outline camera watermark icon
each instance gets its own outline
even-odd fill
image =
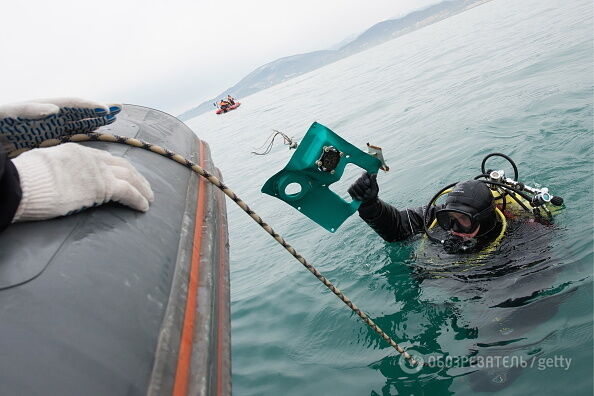
[[[411,355],[416,362],[416,365],[413,365],[409,360],[405,358],[403,354],[400,354],[398,363],[400,368],[407,374],[414,374],[419,372],[423,367],[425,363],[424,359],[424,355],[416,351],[411,349],[407,349],[408,354]]]

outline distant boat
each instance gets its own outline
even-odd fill
[[[216,111],[216,114],[220,114],[228,112],[233,110],[240,106],[242,104],[239,102],[235,102],[234,104],[228,107],[224,110],[220,108]]]

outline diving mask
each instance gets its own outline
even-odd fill
[[[477,213],[473,214],[469,212],[473,209],[468,210],[449,208],[447,206],[436,211],[435,215],[439,226],[446,231],[453,231],[458,233],[469,234],[475,231],[478,226],[479,226],[482,219],[493,211],[493,207],[490,206]]]

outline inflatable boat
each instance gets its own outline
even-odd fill
[[[146,214],[115,204],[109,204],[85,210],[77,214],[46,221],[13,224],[0,234],[0,381],[2,394],[51,395],[229,395],[231,391],[230,374],[230,355],[228,237],[224,194],[187,168],[169,159],[142,149],[113,143],[89,142],[84,144],[126,158],[148,179],[155,193],[155,200]],[[189,158],[220,178],[220,173],[213,164],[208,145],[196,137],[192,130],[172,116],[150,108],[126,105],[115,123],[98,131],[136,138],[160,145]]]
[[[224,110],[219,108],[216,112],[216,114],[221,114],[234,110],[240,106],[242,104],[239,102],[235,102],[234,104],[228,107]]]

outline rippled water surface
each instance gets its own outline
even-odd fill
[[[450,367],[431,367],[414,374],[400,364],[398,355],[243,212],[228,201],[231,253],[233,388],[236,395],[333,395],[468,394],[478,391],[496,391],[500,394],[592,394],[593,138],[593,14],[591,1],[496,0],[243,99],[240,109],[220,116],[206,113],[188,123],[209,145],[227,184],[292,245],[403,346]],[[493,151],[510,155],[518,165],[520,180],[527,184],[545,186],[565,199],[566,208],[556,216],[554,226],[520,224],[490,259],[488,267],[464,271],[464,276],[427,277],[423,273],[421,238],[402,243],[386,244],[355,214],[332,235],[282,202],[259,192],[265,181],[284,166],[292,153],[279,142],[267,157],[250,155],[276,128],[300,140],[313,120],[322,123],[361,148],[367,141],[382,147],[391,171],[379,174],[380,198],[400,208],[425,204],[443,185],[478,175],[482,158]],[[343,195],[357,172],[349,170],[334,190]],[[474,356],[473,366],[464,362]]]

